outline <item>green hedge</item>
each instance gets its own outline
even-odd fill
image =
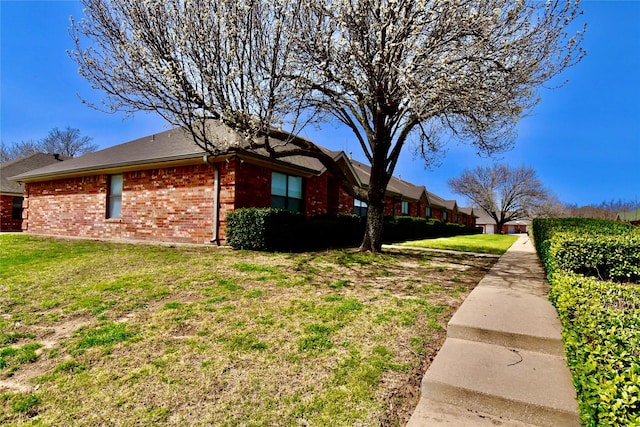
[[[570,273],[554,273],[552,277],[550,298],[556,307],[564,327],[562,335],[568,362],[572,372],[573,382],[577,390],[580,412],[583,423],[588,426],[640,426],[640,306],[640,287],[616,284]]]
[[[356,215],[344,214],[319,216],[305,220],[302,214],[291,212],[283,209],[261,208],[245,208],[230,212],[227,216],[227,243],[235,249],[270,251],[295,251],[357,246],[361,243],[365,229],[365,218]],[[444,223],[436,220],[411,217],[387,217],[384,223],[383,241],[387,243],[417,239],[479,233],[482,229],[465,227],[457,224]]]
[[[228,244],[235,249],[241,249],[265,251],[289,251],[310,250],[323,248],[355,246],[360,243],[364,234],[364,219],[355,215],[319,216],[306,221],[302,214],[282,209],[268,208],[244,208],[230,212],[227,216],[227,225],[226,232]]]
[[[471,228],[457,224],[443,222],[435,219],[428,219],[416,217],[401,216],[395,217],[386,217],[384,224],[383,241],[387,243],[400,242],[410,240],[415,240],[428,238],[449,237],[459,235],[478,234],[482,234],[482,228]]]
[[[350,247],[359,246],[363,239],[365,227],[365,218],[352,214],[339,214],[337,215],[325,215],[312,218],[306,221],[300,235],[304,237],[305,244],[298,248],[302,249],[322,249],[336,247]]]
[[[567,271],[618,282],[640,283],[640,228],[619,222],[602,220],[574,219],[569,219],[537,219],[533,221],[534,239],[538,251],[549,274],[558,271]]]
[[[588,426],[632,426],[640,424],[640,286],[628,282],[638,281],[640,228],[612,221],[581,219],[544,219],[533,221],[534,241],[548,274],[550,285],[550,299],[558,311],[563,327],[562,335],[568,362],[577,392],[582,422]],[[605,276],[626,284],[600,280]]]
[[[618,282],[627,282],[640,283],[640,235],[627,234],[619,236],[602,235],[596,237],[592,236],[578,235],[574,233],[560,233],[555,235],[550,244],[550,266],[552,270],[568,271],[607,280]]]
[[[277,251],[288,250],[298,245],[297,239],[305,218],[302,214],[282,209],[245,208],[230,212],[227,216],[226,236],[228,244],[235,249],[242,249],[268,251]]]

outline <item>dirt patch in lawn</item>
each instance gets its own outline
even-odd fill
[[[25,263],[14,275],[6,274],[0,307],[11,307],[0,315],[1,351],[5,354],[0,375],[0,421],[19,424],[35,417],[43,424],[107,425],[116,412],[121,425],[365,425],[404,426],[419,400],[421,379],[445,339],[446,324],[459,305],[491,267],[496,259],[438,253],[390,251],[375,256],[348,250],[293,254],[271,254],[203,248],[176,248],[97,244],[76,249],[77,243],[56,241],[65,257],[43,266],[42,256],[30,274]],[[28,242],[38,250],[38,240]]]
[[[16,338],[9,348],[19,350],[30,342],[38,343],[38,348],[34,349],[35,359],[29,363],[27,369],[17,366],[0,375],[0,393],[4,391],[15,391],[26,393],[40,388],[32,383],[33,379],[52,369],[57,362],[48,356],[48,351],[59,346],[62,341],[69,339],[76,330],[89,324],[91,319],[80,317],[45,326],[34,325],[24,326],[18,323],[9,330],[3,331],[6,335],[12,334]]]

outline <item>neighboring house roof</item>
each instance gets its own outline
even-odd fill
[[[0,164],[0,192],[6,194],[11,194],[22,195],[24,188],[23,184],[9,180],[10,177],[26,173],[52,164],[56,165],[69,158],[55,154],[35,153],[28,156],[18,159]]]
[[[494,219],[482,209],[478,208],[476,212],[476,225],[494,224],[496,223]]]
[[[621,221],[625,221],[634,222],[640,221],[640,208],[637,209],[632,211],[623,212],[619,212],[617,215],[617,219]]]

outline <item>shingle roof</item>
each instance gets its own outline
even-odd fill
[[[473,215],[474,217],[478,217],[473,207],[460,207],[459,206],[458,211],[468,215],[470,216]]]
[[[455,210],[457,206],[456,200],[446,200],[435,194],[428,191],[428,196],[430,205],[435,206],[442,207],[451,210]]]
[[[476,224],[480,225],[481,224],[495,224],[495,220],[487,213],[482,209],[477,209],[476,212]]]
[[[207,154],[202,148],[198,147],[186,131],[179,128],[175,128],[170,130],[144,137],[75,158],[60,164],[51,165],[34,171],[13,175],[11,179],[24,180],[53,177],[62,175],[86,173],[97,173],[102,170],[201,158]],[[231,129],[221,124],[214,124],[211,128],[215,137],[222,143],[229,141],[234,141],[237,147],[233,150],[249,153],[255,156],[268,158],[269,155],[265,149],[252,149],[247,142]],[[279,159],[278,162],[320,174],[325,169],[319,160],[304,156],[290,156]],[[272,138],[276,150],[285,150],[285,142]],[[325,149],[324,151],[336,159],[342,152],[336,152]]]
[[[207,153],[202,148],[198,147],[187,132],[179,128],[176,128],[140,138],[62,162],[41,164],[36,167],[22,170],[12,169],[3,174],[3,181],[23,191],[20,183],[5,180],[5,176],[17,181],[50,179],[58,176],[94,174],[110,169],[131,168],[138,166],[203,158]],[[211,128],[214,138],[218,138],[222,145],[231,140],[236,146],[232,152],[260,158],[317,174],[324,172],[325,168],[319,160],[305,156],[290,156],[272,160],[265,148],[253,148],[239,135],[231,129],[215,121]],[[448,201],[428,192],[424,186],[418,186],[393,176],[388,185],[387,191],[413,201],[419,201],[424,194],[432,204],[454,210],[456,200]],[[342,151],[333,151],[317,146],[335,160],[343,160],[360,184],[365,185],[369,182],[371,167],[356,160],[348,159]],[[284,140],[271,137],[276,151],[288,149]]]
[[[427,194],[425,186],[417,186],[413,184],[396,177],[392,177],[387,187],[387,192],[399,195],[411,200],[416,201],[420,200],[423,194]],[[369,181],[371,171],[371,167],[357,160],[349,159],[349,161],[352,165],[361,182],[368,183]]]
[[[22,194],[24,189],[23,184],[9,180],[8,178],[17,175],[26,173],[52,164],[56,165],[69,158],[59,156],[54,154],[39,153],[35,153],[28,156],[8,162],[0,163],[0,192],[5,193],[18,194]]]

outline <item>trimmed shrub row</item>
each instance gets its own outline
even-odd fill
[[[383,237],[383,241],[388,243],[429,238],[448,237],[459,235],[482,234],[482,227],[471,228],[458,224],[444,222],[434,219],[428,219],[416,217],[403,216],[385,218]]]
[[[228,244],[235,249],[241,249],[267,251],[290,251],[313,250],[337,247],[350,247],[359,245],[363,238],[365,227],[365,218],[356,215],[340,214],[333,216],[320,216],[305,220],[302,214],[282,209],[266,208],[244,208],[228,213],[226,233]],[[475,234],[482,231],[478,228],[469,228],[456,224],[444,223],[437,220],[411,217],[387,217],[384,224],[383,241],[387,243],[435,237],[445,237],[464,234]]]
[[[534,239],[538,251],[544,263],[548,273],[559,271],[567,271],[617,282],[625,282],[640,283],[640,229],[631,225],[614,221],[579,219],[537,219],[533,221]],[[602,231],[598,232],[598,226]]]
[[[352,215],[320,216],[306,221],[302,214],[283,209],[269,208],[244,208],[230,212],[227,216],[227,223],[226,232],[228,244],[235,249],[266,251],[293,251],[335,247],[343,247],[357,245],[362,238],[364,231],[364,223],[360,216]]]
[[[577,392],[582,423],[587,426],[616,425],[640,425],[640,286],[627,282],[638,281],[640,242],[640,229],[628,225],[610,221],[582,219],[539,219],[533,221],[534,241],[547,270],[550,286],[549,298],[556,308],[563,325],[562,335],[568,362]],[[602,277],[618,280],[627,284],[602,281]]]
[[[581,419],[585,426],[640,426],[640,287],[607,282],[571,273],[553,273],[550,298],[557,310],[563,326],[563,339],[567,361],[572,373],[573,382],[577,392]]]

